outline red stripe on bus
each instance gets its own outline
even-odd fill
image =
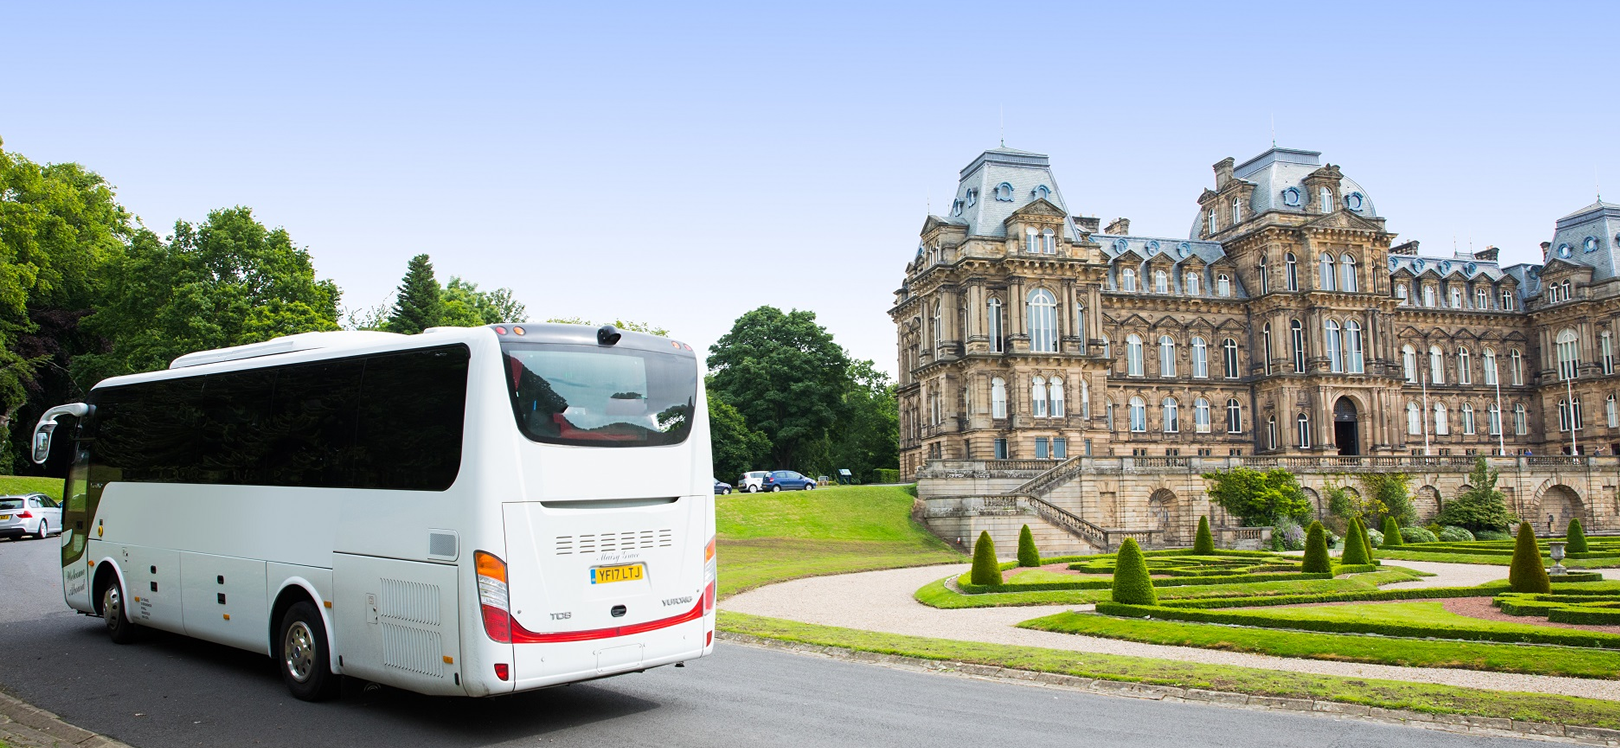
[[[700,599],[693,608],[687,612],[676,616],[643,623],[623,626],[589,630],[553,633],[535,633],[524,628],[515,617],[511,619],[511,643],[552,643],[585,641],[633,635],[657,630],[700,619],[704,616],[704,602]]]

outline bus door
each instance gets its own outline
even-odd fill
[[[63,440],[74,446],[75,454],[63,491],[61,544],[62,548],[63,582],[65,600],[72,609],[91,613],[94,609],[89,587],[93,577],[89,564],[91,560],[86,553],[91,513],[88,480],[89,450],[73,441]]]

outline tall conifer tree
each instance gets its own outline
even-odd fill
[[[419,254],[410,260],[407,271],[398,289],[396,302],[384,327],[387,331],[405,334],[417,334],[428,328],[441,325],[443,313],[440,286],[435,277],[433,268],[428,254]]]

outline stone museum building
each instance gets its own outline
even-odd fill
[[[965,167],[946,215],[928,215],[890,312],[899,340],[900,469],[924,494],[958,499],[985,492],[929,482],[948,473],[993,482],[1084,483],[1114,467],[1191,475],[1171,508],[1116,495],[1112,504],[1055,521],[1156,530],[1168,540],[1196,521],[1197,473],[1217,464],[1288,464],[1303,472],[1453,465],[1465,474],[1475,455],[1493,456],[1493,467],[1522,469],[1546,455],[1614,456],[1620,449],[1620,376],[1615,375],[1615,336],[1620,333],[1620,205],[1598,201],[1556,220],[1539,262],[1503,266],[1497,248],[1427,255],[1388,229],[1371,192],[1314,151],[1274,147],[1239,164],[1229,157],[1214,164],[1213,185],[1199,194],[1186,237],[1136,236],[1128,220],[1087,217],[1067,205],[1046,155],[1004,148],[986,150]],[[1577,488],[1557,482],[1515,499],[1522,514],[1552,490],[1560,513],[1608,523],[1620,461],[1563,457],[1549,462],[1602,474]],[[1449,493],[1427,484],[1432,513]],[[1607,510],[1591,504],[1606,489]]]

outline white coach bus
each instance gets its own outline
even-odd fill
[[[170,631],[270,655],[294,696],[308,701],[332,697],[345,674],[426,694],[489,696],[638,671],[712,653],[716,572],[709,426],[698,358],[689,345],[650,335],[574,325],[524,324],[433,330],[414,336],[372,332],[311,333],[180,357],[166,370],[103,380],[80,402],[51,409],[36,428],[33,459],[45,461],[59,417],[72,427],[73,460],[64,495],[62,554],[65,602],[76,611],[102,617],[114,642],[130,642],[141,627]]]

